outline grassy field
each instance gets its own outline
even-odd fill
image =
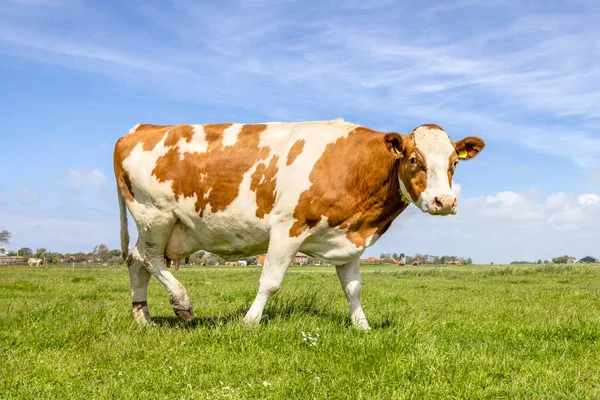
[[[138,327],[131,322],[128,275],[125,267],[48,268],[0,267],[0,399],[81,398],[221,399],[226,398],[344,399],[463,398],[591,399],[600,397],[600,268],[595,266],[546,266],[424,267],[363,267],[363,307],[373,329],[365,334],[351,328],[347,306],[333,267],[290,268],[281,292],[265,308],[270,318],[258,328],[246,327],[239,322],[255,296],[260,272],[257,268],[242,269],[185,267],[174,273],[188,289],[195,305],[196,319],[190,323],[179,322],[172,313],[166,291],[153,279],[148,300],[155,327]]]

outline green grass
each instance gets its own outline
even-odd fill
[[[255,296],[260,270],[253,268],[243,269],[185,267],[174,273],[187,288],[195,305],[196,319],[189,324],[176,320],[169,305],[167,292],[153,279],[148,299],[155,327],[138,327],[131,322],[128,275],[125,267],[56,268],[0,267],[0,399],[83,398],[147,398],[166,399],[277,398],[389,399],[420,398],[585,399],[600,398],[600,268],[593,266],[545,266],[443,267],[363,267],[363,307],[373,330],[364,334],[351,327],[346,304],[333,267],[291,267],[280,293],[266,306],[267,321],[256,328],[244,326],[240,321]],[[302,332],[318,339],[315,346],[303,340]]]

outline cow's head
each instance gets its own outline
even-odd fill
[[[408,200],[413,203],[423,211],[435,215],[457,214],[457,199],[451,188],[454,171],[459,161],[468,160],[476,156],[485,146],[484,141],[477,137],[469,137],[457,142],[453,142],[442,128],[433,124],[418,126],[410,135],[402,135],[395,133],[389,133],[384,136],[385,143],[391,155],[399,160],[398,178],[402,195]]]

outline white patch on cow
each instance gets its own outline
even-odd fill
[[[290,221],[290,228],[294,221],[293,213],[302,193],[311,187],[310,174],[314,165],[324,153],[326,146],[346,136],[358,126],[341,120],[297,124],[282,149],[278,165],[279,171],[277,177],[277,188],[276,213],[278,220],[285,220]],[[304,140],[303,150],[296,158],[292,165],[287,166],[287,157],[291,147],[299,140]]]
[[[223,135],[223,141],[222,139],[223,146],[234,146],[237,141],[238,136],[243,126],[243,124],[232,124],[231,126],[224,130]]]
[[[128,133],[132,133],[136,131],[141,124],[138,124],[136,125],[130,129]]]
[[[366,240],[366,247],[369,247],[376,243],[377,241],[380,237],[380,235],[376,233],[372,234],[374,235],[369,236]]]
[[[157,218],[156,213],[157,207],[164,209],[169,209],[174,200],[174,195],[171,181],[161,182],[152,174],[158,159],[166,154],[170,147],[164,147],[164,137],[151,151],[144,151],[141,143],[137,144],[126,159],[122,163],[124,170],[127,171],[132,183],[132,188],[135,199],[134,201],[127,201],[128,208],[138,225],[149,226],[156,223]]]
[[[192,125],[194,133],[192,139],[189,143],[184,139],[180,139],[178,143],[181,155],[180,158],[183,159],[185,153],[202,153],[206,152],[208,148],[208,144],[205,138],[205,134],[204,129],[202,125]]]
[[[303,242],[300,251],[306,254],[320,259],[325,262],[336,265],[342,265],[350,262],[360,256],[366,248],[358,247],[347,238],[348,228],[330,227],[327,217],[322,217],[320,222],[317,225],[301,235],[301,237],[307,237]]]
[[[445,131],[438,129],[432,129],[425,127],[419,127],[414,132],[415,145],[424,156],[427,164],[427,185],[426,189],[415,204],[424,211],[428,212],[435,197],[447,195],[454,196],[449,183],[448,178],[449,159],[451,155],[456,150]]]

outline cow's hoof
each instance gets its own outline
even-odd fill
[[[193,319],[194,315],[193,309],[191,308],[184,310],[180,309],[176,309],[174,308],[173,310],[177,317],[187,322],[191,321]]]
[[[365,332],[367,332],[371,330],[371,329],[366,319],[360,319],[362,320],[357,320],[353,321],[353,326],[360,331]]]
[[[260,323],[261,319],[262,318],[251,315],[246,315],[243,319],[242,321],[244,325],[251,326],[258,326]]]
[[[133,320],[140,325],[147,325],[150,321],[150,317],[148,307],[146,302],[137,302],[133,304],[132,311]]]

